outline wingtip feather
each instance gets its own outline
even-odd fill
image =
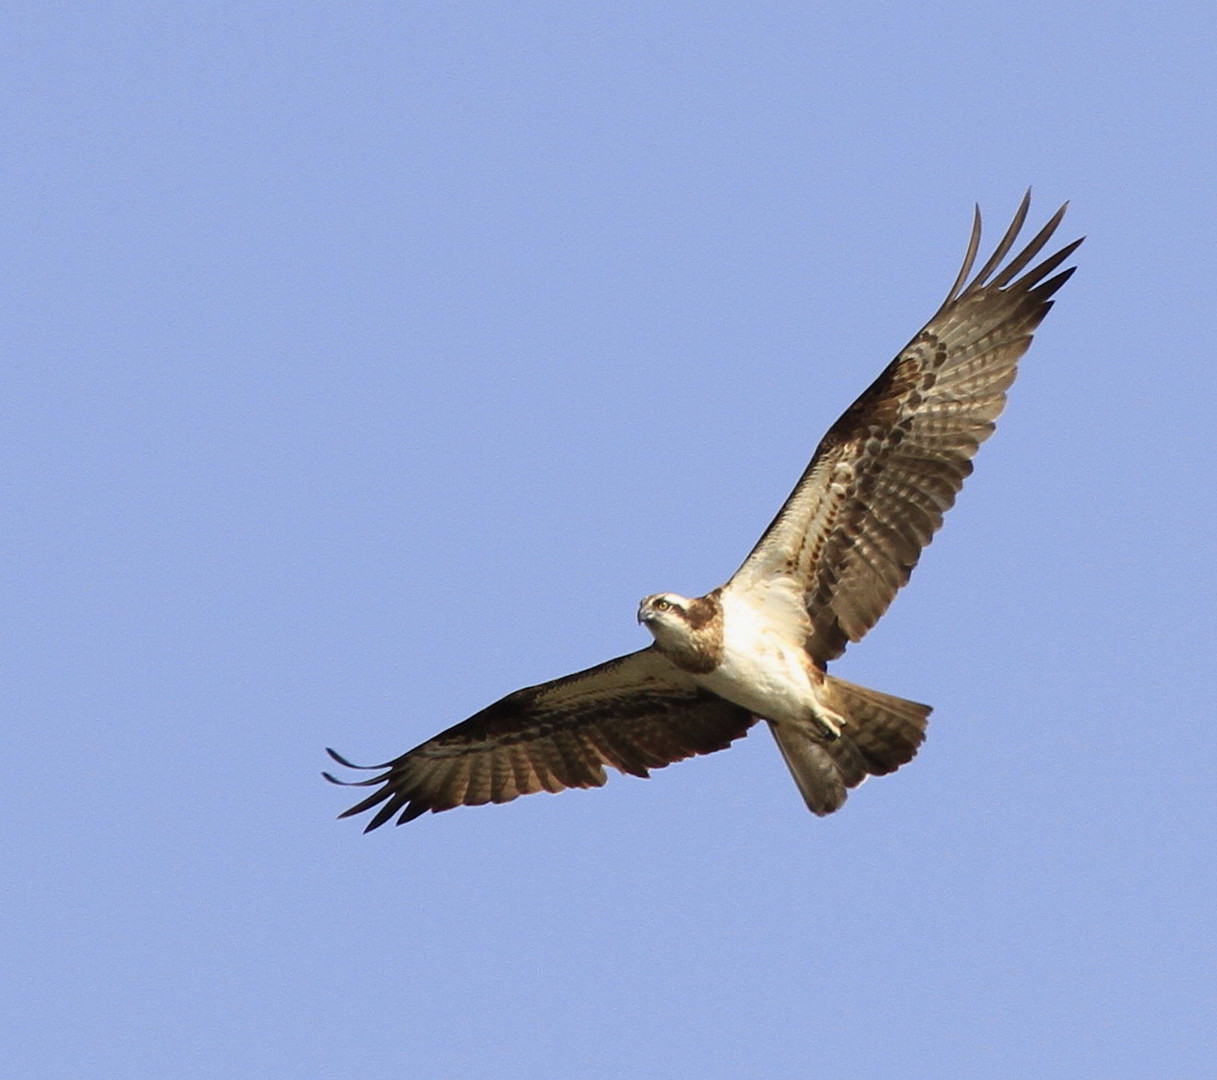
[[[355,764],[344,757],[332,748],[326,747],[326,752],[333,760],[345,767],[358,770],[373,770],[385,768],[389,763],[366,765]]]

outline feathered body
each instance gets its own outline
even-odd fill
[[[534,791],[603,785],[605,764],[637,776],[685,757],[720,750],[765,719],[808,807],[818,815],[833,812],[866,776],[890,773],[912,758],[923,740],[930,707],[850,684],[827,673],[827,665],[873,626],[907,578],[958,494],[979,444],[992,433],[1020,358],[1073,268],[1054,273],[1082,241],[1075,241],[1026,271],[1053,234],[1065,211],[1063,206],[1020,252],[1003,265],[1027,215],[1028,198],[985,265],[969,280],[981,236],[978,212],[962,267],[940,310],[827,432],[791,495],[740,568],[726,584],[694,599],[663,592],[643,599],[637,617],[654,636],[653,646],[565,678],[515,692],[376,770],[378,775],[357,783],[378,788],[342,816],[378,808],[367,829],[460,805],[504,802]]]

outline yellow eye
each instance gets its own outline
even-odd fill
[[[665,611],[673,607],[670,601],[661,598],[654,601],[653,606],[656,611]]]

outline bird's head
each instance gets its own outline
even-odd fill
[[[659,625],[687,623],[689,607],[692,602],[687,598],[671,593],[661,593],[645,597],[640,603],[637,616],[639,623],[646,625],[649,629]]]
[[[647,628],[661,645],[680,645],[688,642],[693,629],[690,616],[695,601],[673,593],[661,593],[645,597],[640,603],[637,616],[639,622]]]
[[[711,671],[720,658],[722,646],[721,608],[716,590],[707,596],[691,599],[672,593],[662,593],[644,597],[639,606],[637,620],[651,632],[660,651],[690,671]]]

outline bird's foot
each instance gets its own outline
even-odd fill
[[[843,717],[833,711],[820,707],[812,710],[811,717],[812,723],[816,730],[817,735],[826,741],[833,741],[839,738],[841,734],[841,729],[846,725]]]

